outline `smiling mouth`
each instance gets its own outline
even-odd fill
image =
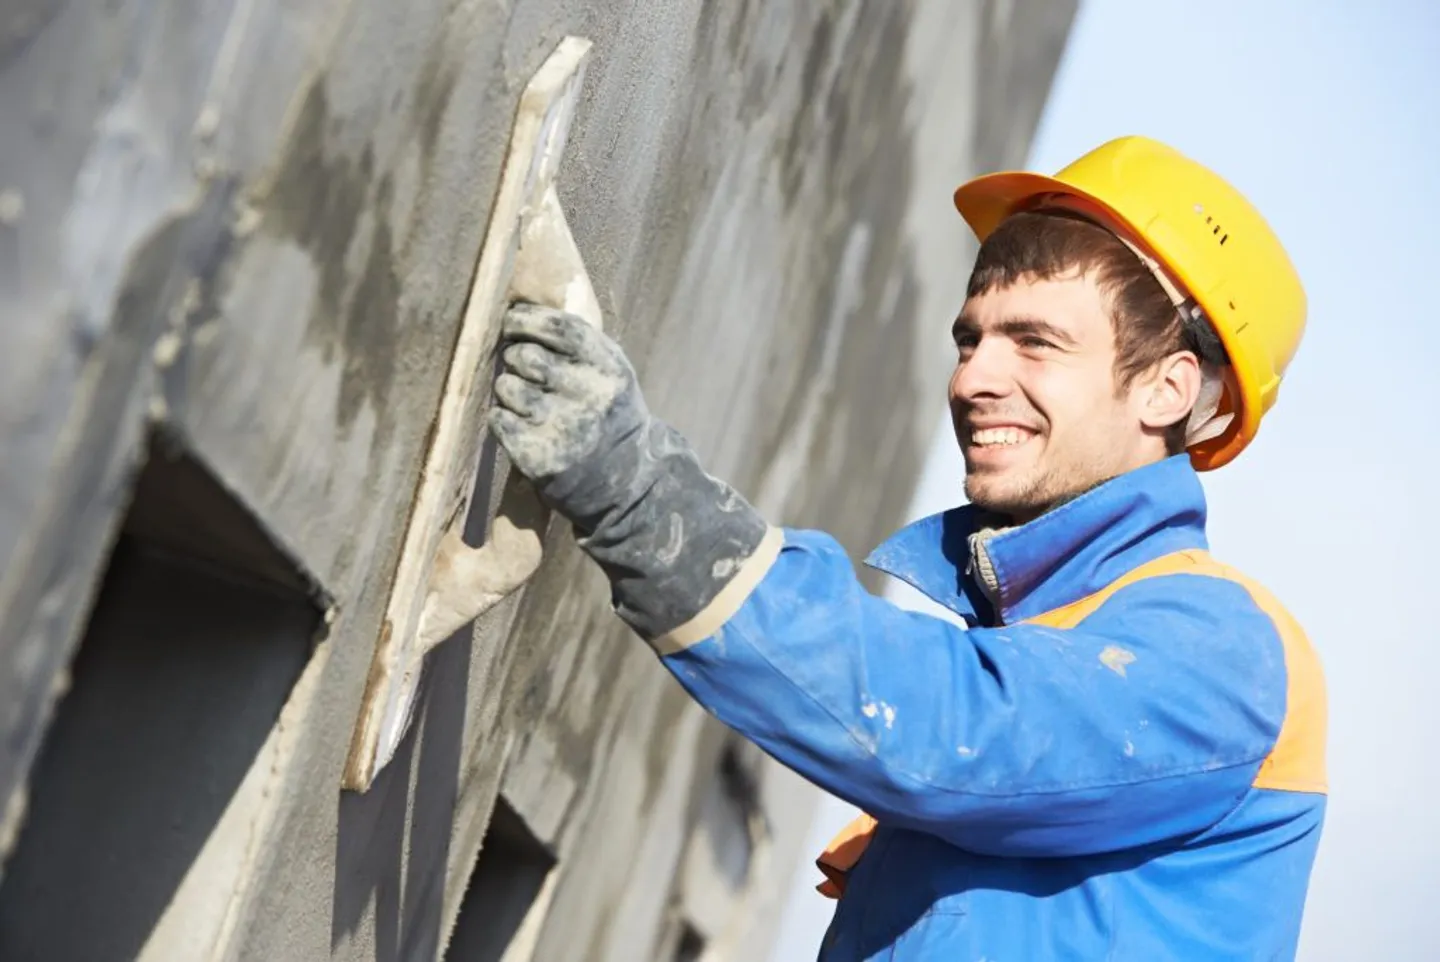
[[[970,436],[970,443],[973,448],[996,448],[1018,446],[1035,437],[1036,432],[1021,427],[992,427],[988,428],[972,429]]]

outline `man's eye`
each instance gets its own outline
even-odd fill
[[[1036,336],[1028,336],[1021,339],[1021,345],[1029,349],[1048,349],[1054,347],[1053,343],[1043,338]]]

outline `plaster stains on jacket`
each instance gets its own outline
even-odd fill
[[[947,958],[1292,959],[1325,806],[1325,696],[1320,665],[1298,625],[1264,589],[1213,559],[1206,551],[1204,494],[1189,463],[1181,456],[1125,475],[1028,524],[983,538],[990,585],[975,584],[970,539],[981,525],[968,507],[932,517],[899,532],[870,561],[952,609],[968,627],[901,609],[864,591],[838,543],[817,532],[786,531],[779,552],[747,567],[745,597],[731,597],[707,636],[667,647],[666,665],[699,701],[793,769],[868,814],[837,846],[844,858],[827,863],[825,891],[841,897],[820,958],[826,962]]]

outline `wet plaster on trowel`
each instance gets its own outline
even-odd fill
[[[542,539],[549,518],[524,479],[511,476],[503,505],[492,523],[486,543],[477,550],[465,545],[459,527],[452,527],[442,539],[431,572],[431,588],[420,623],[420,651],[424,652],[519,588],[538,569],[543,557]],[[505,302],[529,301],[565,309],[599,329],[602,314],[553,187],[546,191],[537,210],[528,211]],[[542,476],[557,473],[573,456],[580,437],[593,428],[594,411],[605,411],[626,386],[625,372],[574,364],[565,375],[592,400],[583,411],[562,409],[539,430],[528,431],[514,440],[519,445],[512,453]],[[508,350],[525,350],[526,345],[516,345]]]
[[[601,310],[554,188],[547,191],[540,208],[528,218],[510,282],[510,299],[565,309],[598,329],[603,325]],[[566,364],[563,375],[572,393],[585,396],[588,403],[582,408],[559,406],[551,418],[514,437],[512,454],[539,476],[554,476],[572,462],[585,434],[595,432],[596,412],[605,412],[627,387],[627,372],[616,364]],[[542,368],[553,364],[550,353],[530,344],[514,344],[505,349],[507,355],[515,354]],[[575,355],[584,351],[583,338],[567,337],[566,348]]]
[[[599,327],[600,310],[553,184],[584,75],[590,42],[571,36],[560,42],[522,94],[486,237],[475,272],[470,299],[461,324],[389,598],[344,779],[345,787],[364,791],[390,759],[408,728],[425,653],[520,587],[539,566],[545,518],[523,485],[507,488],[511,511],[526,517],[522,522],[502,508],[485,545],[473,549],[465,544],[457,521],[467,514],[475,464],[473,441],[483,429],[478,414],[486,389],[499,318],[507,303],[523,299],[570,311]]]

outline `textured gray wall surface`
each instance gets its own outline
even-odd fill
[[[0,958],[432,960],[458,926],[457,945],[486,944],[474,927],[519,926],[508,961],[760,958],[808,816],[809,788],[715,725],[608,612],[606,588],[557,523],[535,582],[430,654],[414,723],[394,760],[366,794],[339,791],[339,780],[520,89],[565,34],[596,43],[558,187],[611,329],[632,354],[652,408],[687,434],[707,462],[779,523],[824,527],[859,554],[899,521],[940,402],[953,315],[973,250],[948,195],[962,177],[1022,160],[1075,7],[1046,0],[655,0],[116,0],[110,3],[19,0],[0,9],[0,607]],[[498,805],[490,851],[512,852],[534,910],[523,920],[480,852]]]

